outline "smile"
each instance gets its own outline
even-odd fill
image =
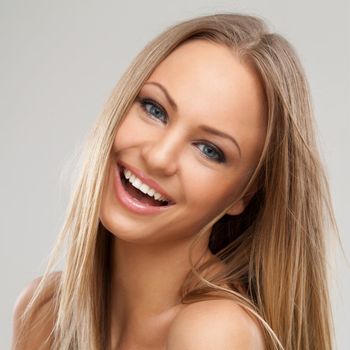
[[[119,200],[127,209],[140,214],[151,214],[160,212],[171,207],[171,205],[175,204],[156,182],[146,177],[142,172],[123,163],[123,164],[118,162],[118,166],[116,170],[115,182],[116,194]]]
[[[167,205],[169,201],[154,189],[141,181],[137,176],[130,171],[126,169],[123,169],[123,174],[126,180],[128,180],[131,185],[142,192],[155,200],[160,202],[161,205]]]

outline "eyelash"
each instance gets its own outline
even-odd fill
[[[166,112],[162,106],[153,100],[149,98],[143,98],[139,97],[138,96],[137,101],[141,107],[146,113],[148,115],[152,118],[156,120],[158,120],[165,124],[167,124],[168,120],[168,116]],[[215,158],[211,157],[207,155],[198,147],[201,152],[204,156],[205,157],[210,160],[219,163],[223,163],[227,160],[223,152],[216,146],[210,142],[206,141],[198,141],[194,143],[196,146],[200,145],[204,145],[204,147],[210,148],[216,152],[216,154]],[[152,105],[150,106],[155,107],[163,113],[164,119],[163,121],[150,112],[146,106],[148,105]]]
[[[146,105],[151,105],[152,107],[156,107],[157,109],[161,111],[166,119],[166,121],[162,121],[162,122],[166,124],[167,122],[168,117],[166,112],[163,107],[153,100],[148,98],[138,98],[138,101],[143,110],[152,118],[160,121],[162,120],[158,118],[154,115],[147,109]]]

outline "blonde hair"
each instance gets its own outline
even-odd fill
[[[66,220],[46,272],[25,314],[28,320],[48,281],[59,251],[67,244],[66,264],[59,280],[59,288],[54,294],[57,317],[51,339],[55,349],[103,349],[108,347],[108,308],[110,236],[99,220],[100,201],[109,163],[110,153],[117,127],[132,104],[142,85],[159,63],[181,44],[189,40],[208,40],[229,47],[241,61],[253,66],[264,87],[267,106],[267,135],[260,159],[255,171],[242,194],[248,191],[253,183],[257,184],[257,190],[243,213],[237,216],[221,215],[214,224],[209,243],[210,250],[226,264],[228,270],[207,280],[200,272],[204,265],[197,269],[192,263],[192,270],[183,286],[183,302],[188,303],[209,298],[212,292],[218,291],[237,302],[258,320],[265,332],[267,349],[305,350],[310,349],[324,350],[332,348],[332,327],[328,285],[326,242],[327,222],[335,227],[327,181],[317,150],[314,134],[313,118],[308,85],[302,67],[294,50],[284,38],[277,34],[269,32],[262,20],[246,15],[223,13],[194,18],[172,26],[151,41],[134,60],[115,88],[87,141],[80,175],[68,209]],[[224,281],[230,288],[220,287]],[[245,290],[236,287],[238,282]]]

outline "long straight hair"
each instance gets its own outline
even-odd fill
[[[137,56],[119,81],[87,140],[82,157],[81,169],[68,209],[66,219],[46,271],[25,314],[27,321],[50,280],[50,274],[60,251],[67,245],[66,263],[59,279],[58,290],[52,294],[55,301],[55,326],[51,336],[53,348],[62,350],[75,349],[108,349],[108,306],[110,283],[110,234],[102,225],[99,219],[101,196],[108,170],[111,150],[117,128],[134,101],[140,89],[152,72],[176,47],[189,40],[207,40],[226,46],[243,62],[252,66],[262,82],[267,103],[267,135],[259,162],[242,195],[255,183],[257,190],[243,213],[237,216],[221,215],[213,226],[208,248],[227,265],[227,270],[211,278],[201,275],[204,265],[197,269],[194,265],[182,290],[182,301],[186,304],[209,298],[213,291],[234,300],[258,320],[264,330],[266,349],[304,350],[327,350],[332,348],[332,319],[329,299],[326,245],[326,234],[330,228],[336,228],[327,181],[315,142],[314,125],[308,83],[296,53],[288,41],[278,34],[270,33],[262,20],[248,15],[221,13],[189,19],[170,27],[149,43]],[[228,283],[231,288],[221,287],[223,282]],[[245,288],[237,288],[237,282]]]

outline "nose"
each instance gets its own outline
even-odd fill
[[[161,176],[170,176],[176,173],[178,168],[178,160],[181,148],[180,142],[174,136],[167,133],[160,138],[156,140],[148,140],[148,142],[144,144],[141,151],[141,155],[150,174],[154,173]]]

